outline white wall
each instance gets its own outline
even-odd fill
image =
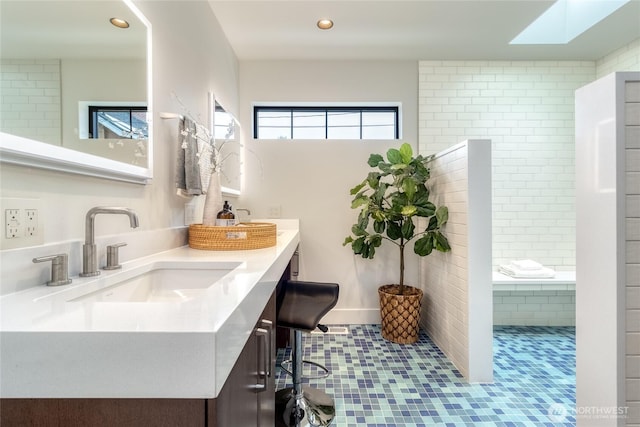
[[[455,365],[468,382],[491,382],[493,378],[493,332],[492,309],[491,233],[491,140],[471,140],[463,142],[437,154],[434,160],[430,163],[431,175],[429,186],[434,204],[447,206],[449,210],[449,220],[444,230],[452,249],[448,253],[434,252],[420,261],[421,286],[425,296],[422,310],[421,325],[430,337]]]
[[[487,138],[492,140],[493,186],[493,264],[497,265],[514,259],[531,258],[558,270],[571,270],[575,268],[574,149],[573,125],[574,90],[595,78],[595,63],[588,61],[420,61],[419,130],[421,152],[439,151],[458,141],[473,138]]]
[[[153,26],[153,82],[154,136],[154,179],[150,185],[144,186],[2,164],[0,172],[0,197],[34,198],[42,200],[44,224],[44,243],[49,244],[71,240],[79,244],[84,240],[85,213],[92,207],[100,205],[123,205],[133,208],[140,216],[140,227],[134,233],[184,225],[184,199],[175,196],[174,172],[177,147],[177,122],[159,120],[158,112],[165,111],[180,112],[178,102],[171,96],[174,91],[192,112],[207,117],[207,91],[213,90],[229,110],[238,113],[238,62],[218,23],[206,2],[163,1],[159,2],[140,1],[136,2]],[[102,215],[96,222],[96,235],[101,236],[130,231],[128,223],[117,215]],[[70,261],[70,274],[76,274],[80,269],[80,257],[73,257]],[[121,259],[126,261],[136,255],[127,247],[122,250]]]
[[[251,208],[253,218],[268,218],[270,206],[280,206],[283,218],[300,218],[301,236],[301,280],[338,282],[341,286],[339,304],[323,319],[327,323],[379,323],[379,305],[377,299],[377,286],[398,281],[398,256],[394,246],[381,247],[373,261],[354,256],[350,247],[343,247],[342,243],[356,220],[357,211],[351,209],[350,189],[365,178],[370,169],[366,162],[371,153],[386,153],[388,148],[401,145],[398,141],[321,140],[256,141],[251,139],[251,103],[274,101],[362,102],[375,101],[402,102],[402,140],[413,144],[416,152],[416,122],[417,64],[411,61],[349,62],[246,61],[241,63],[240,76],[241,113],[239,117],[247,150],[245,190],[236,205]],[[417,261],[409,256],[406,281],[417,283]]]

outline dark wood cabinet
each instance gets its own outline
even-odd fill
[[[141,426],[162,427],[273,427],[275,418],[275,331],[276,301],[274,293],[267,304],[243,350],[235,364],[220,393],[216,399],[0,399],[0,427],[87,427],[137,427]]]
[[[243,350],[217,399],[210,401],[209,405],[215,405],[215,410],[209,411],[212,416],[215,411],[216,424],[209,423],[209,427],[273,427],[275,416],[275,293],[265,308]]]

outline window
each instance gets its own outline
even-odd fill
[[[399,139],[399,106],[254,106],[254,139]]]
[[[148,139],[147,109],[147,106],[91,106],[90,104],[88,118],[88,138],[113,139]]]

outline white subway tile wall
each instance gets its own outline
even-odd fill
[[[494,325],[557,326],[575,326],[575,291],[494,291],[493,295],[494,309]]]
[[[438,197],[431,200],[437,205],[445,204],[449,210],[449,221],[446,226],[446,234],[452,249],[448,254],[435,251],[430,255],[420,260],[420,273],[425,297],[422,309],[421,323],[431,338],[454,364],[466,379],[469,375],[468,281],[468,223],[467,219],[468,183],[467,154],[469,149],[466,144],[436,159],[431,165],[430,190]]]
[[[469,381],[491,382],[493,377],[492,328],[492,313],[485,308],[491,306],[492,276],[490,266],[491,215],[490,182],[490,140],[471,140],[458,144],[444,152],[439,153],[429,165],[431,172],[429,186],[434,204],[447,206],[449,210],[449,221],[446,226],[445,232],[451,246],[451,252],[443,253],[435,251],[429,256],[420,259],[420,282],[425,295],[421,323],[429,335]],[[422,230],[426,223],[422,220],[418,225]],[[473,259],[469,257],[469,252],[478,253]],[[476,190],[470,198],[472,187]],[[475,212],[474,216],[470,217],[470,212]]]
[[[595,77],[599,78],[616,71],[640,71],[640,38],[599,59],[596,63],[597,72]]]
[[[626,200],[626,316],[626,396],[629,409],[627,425],[640,425],[640,81],[626,82],[625,93],[625,169],[627,186],[625,190]]]
[[[0,82],[2,93],[0,104],[0,130],[7,133],[59,145],[61,141],[61,85],[60,60],[54,59],[47,60],[39,59],[1,59],[0,64]]]
[[[419,61],[419,145],[421,153],[435,153],[460,141],[472,138],[492,139],[493,185],[493,267],[514,259],[530,258],[558,270],[575,270],[574,137],[574,90],[595,79],[596,70],[594,61]]]

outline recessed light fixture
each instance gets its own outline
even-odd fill
[[[327,30],[332,28],[334,24],[332,20],[328,19],[319,19],[321,20],[317,21],[317,27],[323,30]]]
[[[119,28],[129,28],[129,23],[125,20],[120,18],[112,17],[114,18],[110,18],[110,23],[115,26]]]

